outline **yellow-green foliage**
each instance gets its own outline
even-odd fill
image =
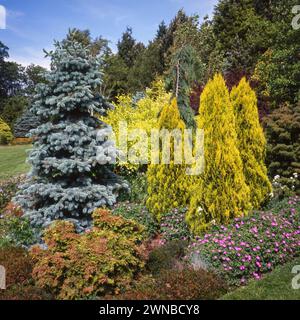
[[[13,139],[13,135],[10,128],[6,123],[0,116],[0,144],[7,144]]]
[[[197,233],[214,223],[227,223],[230,218],[245,215],[250,208],[249,189],[246,184],[243,172],[243,166],[239,151],[237,147],[237,137],[233,107],[230,101],[230,96],[222,76],[218,73],[213,80],[209,81],[202,94],[200,100],[200,114],[198,124],[199,128],[204,128],[204,149],[205,165],[204,172],[194,181],[195,187],[192,191],[190,205],[186,218],[187,222],[194,233]]]
[[[231,100],[234,108],[236,123],[236,128],[238,140],[238,146],[242,160],[246,182],[250,189],[250,197],[253,208],[259,208],[271,191],[271,184],[267,175],[267,169],[265,165],[266,141],[261,125],[260,127],[256,95],[245,78],[242,78],[238,86],[233,88],[231,92]]]
[[[141,129],[145,130],[150,138],[151,129],[157,128],[157,124],[158,116],[162,106],[166,104],[170,99],[170,94],[165,91],[164,84],[160,79],[152,84],[151,88],[147,89],[145,97],[137,102],[135,106],[132,105],[132,96],[128,95],[123,95],[118,97],[118,102],[114,105],[115,109],[108,112],[107,116],[101,119],[110,125],[111,125],[116,136],[118,145],[123,141],[118,141],[119,133],[119,125],[120,121],[126,121],[128,133],[129,133],[136,129]],[[139,167],[139,164],[129,163],[122,164],[120,165],[123,166],[128,170],[136,171]],[[135,141],[129,141],[127,144],[128,151],[134,145]],[[150,152],[148,155],[148,161],[150,158]]]
[[[167,213],[168,209],[184,206],[187,204],[189,197],[189,177],[186,173],[183,154],[182,157],[182,164],[176,164],[174,161],[174,137],[171,137],[170,142],[170,164],[152,164],[148,166],[147,176],[148,186],[148,193],[147,206],[151,213],[159,220],[163,214]],[[173,99],[172,102],[164,106],[160,114],[160,117],[158,123],[160,129],[167,129],[170,134],[172,130],[177,129],[183,130],[186,127],[182,119],[181,119],[176,99]],[[162,157],[162,150],[160,150],[160,160]],[[183,150],[183,140],[182,142],[182,152]]]

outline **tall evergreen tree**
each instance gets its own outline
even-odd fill
[[[238,86],[233,88],[230,95],[234,110],[236,123],[236,127],[238,142],[238,147],[242,160],[246,182],[250,189],[250,197],[253,208],[258,209],[271,193],[272,187],[267,175],[267,169],[265,164],[266,146],[266,141],[263,130],[260,124],[259,119],[256,94],[251,88],[246,78],[242,78]]]
[[[189,198],[189,194],[188,177],[185,170],[184,159],[181,164],[175,162],[176,157],[175,152],[183,152],[183,141],[178,141],[176,137],[172,136],[170,139],[170,164],[161,163],[165,151],[160,148],[159,152],[160,164],[152,164],[148,166],[147,174],[148,188],[148,193],[147,206],[152,214],[159,220],[163,214],[167,213],[169,209],[186,206]],[[171,134],[173,130],[177,130],[181,131],[186,127],[180,116],[179,111],[175,97],[170,104],[164,106],[160,114],[158,126],[160,130],[167,129],[166,135]]]
[[[167,84],[172,90],[174,97],[176,97],[181,117],[184,121],[187,127],[195,127],[194,117],[194,113],[190,105],[190,100],[191,88],[197,78],[196,71],[198,66],[198,62],[196,54],[192,46],[188,45],[179,49],[175,54],[172,59],[171,66],[167,79]]]
[[[21,188],[14,200],[23,208],[26,217],[30,219],[33,225],[46,226],[56,219],[73,219],[80,231],[89,226],[91,219],[91,214],[95,208],[112,205],[116,202],[117,192],[123,185],[110,170],[110,162],[116,155],[116,151],[112,143],[107,137],[108,127],[92,115],[96,113],[102,114],[106,111],[102,99],[97,98],[92,91],[101,84],[102,75],[99,70],[100,60],[91,54],[90,48],[83,47],[80,43],[68,39],[62,43],[55,42],[55,51],[48,52],[52,62],[53,69],[45,75],[47,82],[38,86],[34,102],[29,110],[39,118],[40,125],[30,133],[35,137],[33,149],[29,156],[29,162],[32,166],[28,181]]]
[[[213,223],[226,223],[232,218],[239,216],[245,215],[250,207],[250,190],[246,183],[243,171],[243,165],[239,151],[236,130],[234,113],[228,90],[222,76],[218,73],[213,79],[208,82],[201,95],[199,122],[199,127],[204,130],[204,150],[205,166],[204,171],[195,182],[194,190],[192,190],[190,206],[186,218],[187,222],[194,233],[197,233]]]

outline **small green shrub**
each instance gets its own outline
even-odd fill
[[[17,247],[22,246],[28,247],[38,241],[39,230],[33,228],[30,223],[28,219],[22,217],[18,217],[10,215],[4,215],[0,220],[0,247],[13,246]]]
[[[35,265],[33,271],[33,276],[38,286],[50,292],[59,299],[85,299],[118,292],[132,281],[136,273],[140,271],[144,266],[142,255],[142,250],[139,246],[142,227],[137,225],[134,221],[125,219],[121,217],[112,216],[109,212],[103,209],[95,210],[93,215],[94,223],[94,227],[89,231],[81,235],[76,233],[74,225],[66,221],[58,221],[51,227],[45,231],[44,240],[47,246],[46,251],[38,246],[32,247],[31,254],[35,261]]]
[[[131,219],[144,226],[145,228],[146,235],[149,239],[153,237],[157,234],[159,225],[158,224],[154,219],[147,209],[143,204],[130,203],[126,202],[122,202],[122,203],[117,204],[113,210],[113,214],[121,216],[125,218],[126,219]]]
[[[0,300],[49,300],[53,300],[54,298],[53,296],[46,292],[46,291],[31,284],[27,284],[29,285],[15,285],[9,288],[10,289],[3,290],[0,293]]]
[[[189,229],[185,221],[185,217],[187,209],[183,208],[179,208],[181,209],[174,209],[167,213],[162,215],[161,220],[160,226],[161,232],[163,239],[167,242],[173,240],[189,240],[191,236]]]
[[[187,241],[173,240],[160,247],[155,249],[149,254],[149,258],[147,262],[147,268],[153,275],[157,275],[163,270],[167,270],[171,269],[175,267],[177,261],[184,256],[184,251],[187,245]]]
[[[130,187],[129,191],[124,190],[120,192],[118,199],[120,202],[125,201],[140,203],[144,204],[147,198],[147,179],[145,174],[143,173],[134,173],[130,172],[130,174],[124,176],[121,172],[121,176],[123,176],[125,180],[129,183]]]

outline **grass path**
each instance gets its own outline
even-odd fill
[[[29,169],[29,165],[25,162],[27,154],[26,151],[30,149],[32,145],[19,145],[15,146],[0,146],[0,180],[6,179],[14,176],[19,174],[26,173]]]
[[[292,289],[292,279],[297,275],[292,273],[293,266],[299,265],[299,269],[300,271],[300,258],[298,258],[284,265],[276,268],[273,272],[267,275],[262,279],[258,281],[252,281],[245,287],[240,288],[224,296],[223,296],[221,300],[300,300],[300,289]],[[299,271],[298,272],[298,281],[296,281],[300,287],[300,280]]]

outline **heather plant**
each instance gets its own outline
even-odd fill
[[[94,93],[102,81],[102,73],[99,69],[101,65],[99,57],[93,56],[88,48],[75,41],[66,40],[60,43],[55,41],[55,50],[48,53],[51,58],[51,71],[45,73],[46,83],[38,85],[33,103],[29,111],[38,117],[39,126],[30,132],[34,139],[33,148],[28,159],[32,167],[28,180],[22,186],[14,200],[20,205],[33,225],[44,227],[48,226],[53,220],[64,219],[72,219],[79,231],[83,231],[91,225],[91,215],[95,208],[112,205],[116,202],[119,189],[127,185],[111,172],[113,162],[117,153],[113,141],[107,138],[110,130],[105,123],[96,118],[96,114],[104,114],[109,107],[105,102],[103,97]]]
[[[194,270],[187,268],[180,270],[164,270],[157,277],[145,276],[138,280],[131,289],[120,295],[115,297],[118,300],[212,300],[217,299],[227,292],[227,286],[221,279],[214,274],[205,270]],[[112,299],[109,295],[108,299]]]
[[[284,208],[278,208],[281,210],[258,212],[246,218],[235,218],[234,222],[227,226],[216,226],[209,231],[205,236],[196,238],[188,247],[185,259],[195,264],[197,260],[207,262],[208,268],[212,268],[231,284],[236,285],[244,284],[250,279],[260,279],[264,273],[270,272],[278,265],[283,264],[292,259],[300,255],[300,231],[299,227],[300,219],[300,199],[297,195],[289,199]]]
[[[121,217],[111,215],[108,210],[98,209],[93,213],[94,225],[92,229],[82,234],[75,233],[75,225],[67,221],[58,221],[45,231],[44,238],[46,249],[36,246],[31,249],[31,254],[35,263],[33,270],[33,276],[38,286],[48,291],[60,299],[87,299],[108,294],[116,293],[130,284],[137,272],[141,271],[144,265],[142,256],[143,252],[140,246],[141,239],[143,238],[143,227],[131,220],[127,220]]]

